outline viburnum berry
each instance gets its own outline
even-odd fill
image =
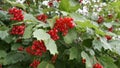
[[[43,56],[41,55],[47,51],[43,41],[42,40],[40,41],[38,40],[34,40],[32,46],[27,48],[26,49],[27,52],[33,55],[39,56]]]
[[[38,19],[38,20],[46,23],[47,15],[43,14],[41,14],[35,17]]]
[[[79,0],[79,3],[82,3],[83,0]]]
[[[82,58],[82,63],[85,64],[86,63],[86,59]]]
[[[23,51],[24,49],[23,45],[22,47],[21,45],[18,49],[18,51]]]
[[[112,32],[113,31],[113,27],[109,27],[111,28],[108,28],[108,31]]]
[[[108,14],[108,18],[111,19],[113,18],[113,15],[112,14]]]
[[[52,7],[53,5],[53,1],[49,1],[48,4],[48,6]]]
[[[58,30],[55,28],[54,28],[50,30],[49,29],[48,33],[51,37],[53,40],[58,40],[59,38],[58,34],[57,36]]]
[[[33,68],[37,68],[37,67],[40,63],[40,61],[39,60],[35,60],[29,65]]]
[[[52,63],[56,63],[55,62],[58,56],[56,53],[55,55],[53,55],[51,59]]]
[[[60,18],[56,20],[56,22],[54,26],[58,31],[62,32],[63,36],[65,36],[68,32],[69,29],[74,28],[75,24],[73,21],[73,19],[69,17],[63,17],[65,18]]]
[[[107,40],[111,40],[112,38],[113,37],[109,35],[105,35],[105,36]]]
[[[103,68],[103,66],[101,64],[97,63],[93,65],[93,68]]]
[[[25,27],[24,23],[23,25],[14,25],[11,30],[10,33],[13,35],[23,35],[24,33]]]
[[[29,46],[25,49],[26,51],[26,52],[32,55],[36,54],[35,53],[31,48],[31,46]]]
[[[19,9],[15,7],[9,9],[9,14],[10,14],[13,16],[9,19],[12,20],[19,21],[23,21],[24,17],[21,9]]]
[[[101,24],[104,20],[105,19],[101,16],[99,16],[97,22],[99,24]]]

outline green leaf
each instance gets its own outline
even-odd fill
[[[0,20],[6,20],[7,18],[7,12],[5,11],[1,11],[0,9]]]
[[[13,6],[16,6],[21,8],[25,10],[26,8],[24,4],[19,3],[10,1],[11,0],[5,0]]]
[[[115,64],[112,58],[108,56],[101,56],[99,59],[99,60],[102,64],[104,67],[105,68],[118,68]]]
[[[16,44],[12,44],[11,46],[11,50],[18,50],[18,48],[22,45],[20,44],[14,43]]]
[[[59,9],[64,11],[71,12],[75,12],[79,7],[80,9],[80,6],[78,2],[73,0],[61,0],[59,7]]]
[[[120,41],[120,40],[112,40],[108,43],[111,45],[112,49],[112,51],[120,55],[120,44],[118,44]]]
[[[68,0],[61,0],[59,7],[60,10],[67,11],[68,13],[70,5]]]
[[[24,60],[24,54],[19,52],[11,52],[4,58],[4,62],[3,65],[7,65],[12,64],[19,62],[22,62],[20,61]]]
[[[86,59],[86,68],[92,68],[92,62],[90,58],[87,53],[86,54],[83,50],[81,53],[82,58]]]
[[[105,35],[105,31],[104,33],[101,29],[97,28],[99,27],[93,24],[89,21],[87,21],[81,22],[77,21],[77,26],[75,26],[79,28],[80,27],[86,29],[87,27],[90,28],[94,29],[96,34],[98,34],[104,36]]]
[[[71,13],[69,14],[74,20],[75,21],[85,21],[87,19],[78,13]]]
[[[104,44],[102,45],[104,49],[108,49],[112,51],[112,48],[105,38],[100,38],[100,41]]]
[[[33,30],[32,32],[32,29],[34,25],[35,24],[31,24],[29,25],[25,28],[25,31],[23,37],[25,39],[31,38]]]
[[[64,39],[65,43],[69,44],[73,42],[77,37],[77,32],[74,30],[70,30],[66,36],[64,36]]]
[[[100,52],[103,44],[103,43],[100,42],[100,40],[95,40],[97,39],[93,40],[92,45],[93,43],[93,48],[99,50]]]
[[[54,65],[48,62],[44,61],[42,61],[38,66],[37,68],[55,68]]]
[[[6,57],[7,54],[4,50],[0,50],[0,58]]]
[[[56,55],[54,54],[58,53],[56,44],[54,40],[50,39],[44,41],[45,43],[45,45],[48,51],[49,49],[50,53]]]
[[[35,23],[40,22],[31,14],[24,13],[24,21],[31,22],[34,24],[37,24]]]
[[[69,49],[70,53],[70,57],[69,58],[70,60],[77,59],[79,55],[79,52],[77,48],[75,47],[73,47]]]
[[[4,31],[0,31],[0,38],[3,39],[9,35],[7,31],[8,30]]]
[[[41,29],[37,29],[39,30],[35,30],[33,33],[33,37],[37,38],[37,40],[46,40],[50,39],[50,35],[43,30]]]

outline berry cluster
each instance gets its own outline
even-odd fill
[[[53,40],[58,40],[59,38],[60,37],[56,34],[59,32],[62,32],[63,37],[64,36],[69,32],[67,31],[75,26],[75,23],[74,23],[72,18],[68,17],[63,17],[65,18],[61,18],[57,19],[53,29],[52,29],[48,32]]]
[[[21,21],[25,18],[24,17],[22,13],[22,10],[15,7],[14,8],[10,8],[9,10],[9,14],[13,15],[14,16],[10,19],[13,20],[17,21]]]
[[[14,25],[12,28],[10,33],[13,35],[23,35],[24,33],[25,27],[24,23],[23,25]]]
[[[33,55],[40,56],[42,56],[43,53],[47,51],[43,41],[35,40],[32,45],[31,47],[27,47],[26,50],[27,52]]]
[[[40,63],[40,61],[39,60],[35,60],[29,65],[33,68],[37,68],[37,67]]]
[[[41,14],[35,17],[38,19],[38,20],[46,23],[47,15],[43,14]]]
[[[57,19],[54,27],[59,31],[63,33],[61,34],[64,36],[69,32],[67,31],[75,26],[75,23],[74,23],[72,18],[68,17],[63,17],[65,18],[61,18]]]
[[[97,22],[99,24],[101,24],[104,20],[105,19],[101,16],[99,16]]]
[[[51,38],[54,40],[58,40],[59,38],[58,34],[57,36],[58,30],[55,28],[52,29],[47,33],[50,34]]]
[[[93,68],[103,68],[103,66],[101,64],[97,63],[93,65]]]

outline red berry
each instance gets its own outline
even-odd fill
[[[63,33],[62,34],[64,37],[68,32],[68,30],[74,28],[75,27],[75,23],[74,23],[72,18],[68,17],[63,17],[65,18],[61,18],[57,19],[55,24],[54,27],[55,28],[59,31]]]
[[[86,63],[86,59],[83,58],[82,61],[83,65],[84,64]]]
[[[105,36],[107,40],[111,40],[113,38],[111,36],[107,35],[105,35]]]
[[[57,36],[58,30],[55,28],[54,28],[49,31],[48,32],[48,33],[51,37],[53,40],[58,40],[59,38],[58,34]]]
[[[48,4],[51,8],[53,5],[53,1],[49,1]]]
[[[104,20],[105,19],[101,16],[100,15],[97,21],[98,24],[101,24]]]
[[[14,35],[23,35],[24,34],[25,26],[26,25],[14,25],[11,30],[11,34]]]
[[[37,67],[40,63],[40,61],[38,60],[34,60],[30,65],[31,67],[36,68],[37,68]]]
[[[113,31],[113,27],[109,27],[111,28],[108,28],[108,31],[112,32]]]
[[[27,52],[30,54],[38,56],[43,56],[41,55],[47,51],[43,41],[36,40],[34,41],[33,42],[33,43],[31,47],[27,47],[26,49],[26,53]]]
[[[36,17],[38,20],[46,23],[47,15],[43,14],[41,14]]]
[[[24,49],[21,45],[18,49],[18,51],[23,51]]]
[[[101,64],[97,63],[93,65],[93,68],[103,68],[103,66]]]
[[[15,7],[14,8],[10,8],[9,11],[9,15],[10,13],[13,17],[10,18],[10,20],[21,21],[25,18],[24,17],[22,13],[22,10],[19,9]]]

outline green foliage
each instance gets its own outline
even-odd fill
[[[1,1],[0,2],[0,65],[2,64],[3,68],[33,68],[29,65],[31,64],[33,60],[39,60],[41,64],[38,64],[37,68],[92,68],[95,63],[99,63],[105,68],[119,68],[120,66],[120,46],[119,41],[120,43],[119,35],[120,37],[120,20],[119,22],[120,14],[120,1],[114,2],[107,2],[111,0],[105,0],[107,5],[108,6],[101,6],[104,5],[105,4],[101,4],[102,1],[89,4],[82,4],[77,1],[79,0],[61,0],[58,2],[53,0],[48,3],[49,5],[47,5],[43,4],[45,0],[25,0],[25,2],[21,3],[17,2],[14,0],[3,0]],[[69,20],[64,20],[68,22],[68,24],[63,27],[59,27],[64,31],[65,26],[67,30],[68,28],[68,32],[64,37],[62,34],[62,30],[61,32],[58,28],[58,32],[57,34],[60,38],[57,40],[53,40],[51,34],[50,36],[47,32],[54,28],[58,27],[54,27],[57,19],[66,17],[70,17],[73,19],[73,23],[75,23],[75,27],[70,29],[66,26],[69,25]],[[11,8],[14,7],[21,9],[24,17],[24,21],[18,21],[12,20],[10,19],[16,15],[9,14],[9,8]],[[42,56],[37,56],[32,54],[28,54],[34,52],[36,47],[39,43],[35,43],[32,41],[37,40],[43,41],[47,50],[45,53],[42,53]],[[15,25],[22,25],[20,24],[25,24],[25,28],[24,33],[23,35],[18,35],[10,34],[11,28]],[[47,22],[43,22],[37,19],[36,16],[40,14],[44,14],[48,16],[46,20],[44,16],[39,18],[41,19],[45,19],[46,21]],[[100,23],[98,23],[99,18],[99,15],[103,17],[104,21]],[[14,30],[16,33],[21,32],[21,27]],[[38,46],[37,48],[39,48],[35,54],[40,52],[43,48]],[[88,9],[88,13],[83,11],[86,6]],[[105,36],[109,34],[112,38],[113,39],[108,39],[110,38]],[[99,11],[98,7],[102,9],[99,13],[96,11]],[[109,18],[109,14],[113,14],[111,18]],[[83,59],[87,60],[86,61],[83,65]],[[52,33],[54,37],[55,34],[56,33]],[[96,7],[96,4],[100,6]],[[97,12],[97,14],[93,14],[94,12],[96,13]],[[78,12],[78,8],[79,10],[81,12]],[[98,15],[96,16],[94,18],[94,15]],[[114,29],[109,29],[112,27]],[[49,4],[51,4],[52,1],[52,5]],[[19,15],[16,16],[19,17]],[[30,49],[28,48],[31,47]]]
[[[50,53],[54,55],[58,53],[57,48],[55,41],[52,40],[52,39],[48,39],[44,41],[47,49],[48,51],[49,49]]]
[[[40,29],[37,30],[36,29],[33,33],[33,37],[37,38],[37,40],[46,40],[50,39],[49,33],[48,35],[44,30]]]
[[[55,68],[51,63],[44,61],[42,61],[38,66],[37,68]]]

